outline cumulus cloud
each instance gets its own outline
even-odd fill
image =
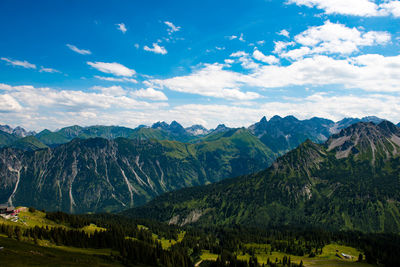
[[[143,49],[146,51],[149,51],[157,54],[161,54],[163,55],[167,54],[167,49],[166,51],[165,47],[161,46],[156,43],[152,43],[153,47],[148,47],[146,44]]]
[[[10,95],[8,94],[0,94],[0,113],[15,112],[22,110],[22,108],[18,101]]]
[[[16,124],[30,126],[34,129],[45,127],[51,128],[73,124],[81,123],[84,125],[103,124],[107,122],[115,124],[117,122],[123,123],[124,119],[120,113],[125,112],[129,113],[136,112],[136,114],[150,112],[169,106],[164,102],[148,103],[150,102],[140,101],[129,95],[129,93],[120,86],[100,87],[92,87],[92,91],[70,90],[61,90],[45,87],[34,87],[30,85],[16,86],[12,86],[5,84],[0,84],[0,112],[7,112],[8,114],[5,122],[15,125]],[[94,117],[99,120],[93,120]]]
[[[207,64],[202,68],[187,76],[180,76],[164,80],[156,79],[151,80],[152,84],[168,88],[171,90],[181,92],[206,96],[220,98],[239,100],[251,100],[261,97],[257,92],[244,92],[238,89],[245,80],[245,76],[241,74],[223,69],[223,65],[219,64]]]
[[[138,83],[138,81],[132,78],[123,78],[107,77],[99,76],[95,75],[97,76],[93,76],[97,79],[105,81],[116,82],[123,82]]]
[[[387,57],[376,54],[368,54],[344,59],[337,59],[323,55],[316,55],[312,57],[304,58],[298,60],[286,66],[272,65],[258,65],[258,67],[252,68],[248,74],[244,74],[237,72],[223,69],[231,65],[217,64],[205,64],[201,68],[196,70],[191,74],[184,76],[179,76],[162,80],[150,80],[154,83],[176,91],[215,97],[240,100],[249,100],[257,98],[261,96],[256,92],[244,92],[240,90],[243,88],[251,88],[261,90],[272,88],[281,88],[289,86],[317,86],[336,85],[342,88],[353,89],[360,89],[365,91],[378,92],[393,92],[395,93],[400,91],[400,55],[391,57]],[[245,59],[250,56],[242,50],[233,54],[241,59]]]
[[[279,54],[280,53],[287,48],[287,47],[292,46],[296,44],[295,42],[289,42],[278,41],[274,42],[275,45],[273,53]]]
[[[80,49],[74,45],[68,44],[65,45],[71,50],[82,55],[90,55],[91,53],[91,51],[90,50]]]
[[[148,88],[146,89],[142,89],[131,92],[131,95],[139,98],[143,98],[158,101],[164,101],[168,100],[167,96],[162,92],[157,90],[155,90],[152,88]]]
[[[290,33],[286,30],[284,29],[279,32],[276,34],[289,38],[290,37]]]
[[[259,121],[262,116],[266,116],[270,118],[275,115],[286,116],[293,115],[300,119],[308,119],[316,116],[330,119],[334,121],[340,120],[346,117],[363,117],[373,115],[396,122],[400,116],[400,103],[395,96],[391,96],[378,94],[356,95],[351,94],[339,96],[335,96],[328,94],[316,93],[308,96],[288,99],[282,99],[278,101],[266,101],[259,105],[239,106],[240,105],[192,104],[177,106],[164,113],[162,118],[168,121],[174,119],[185,125],[191,125],[195,122],[210,128],[215,127],[222,122],[231,127],[237,127],[248,126],[253,123]]]
[[[119,23],[121,24],[115,24],[117,25],[117,29],[123,33],[126,33],[127,29],[124,23]]]
[[[292,43],[288,43],[276,42],[275,52],[280,53],[282,57],[295,59],[312,54],[338,54],[347,55],[359,51],[359,48],[366,46],[384,45],[390,42],[391,36],[388,32],[368,31],[362,31],[355,28],[349,28],[342,24],[326,21],[323,25],[311,27],[305,31],[295,36],[294,39],[302,47],[286,52],[282,52],[282,50]]]
[[[169,35],[170,35],[175,32],[179,31],[182,28],[179,26],[175,26],[172,22],[166,21],[163,22],[168,26],[168,29],[167,30]]]
[[[15,66],[19,66],[25,68],[32,69],[36,69],[36,65],[34,64],[32,64],[25,60],[23,61],[17,60],[13,60],[8,58],[2,57],[0,59],[6,62],[10,65]]]
[[[243,51],[239,51],[234,53],[233,53],[229,56],[232,57],[236,57],[241,64],[242,67],[246,69],[255,69],[259,67],[259,64],[258,64],[254,62],[249,54]]]
[[[136,74],[135,70],[131,69],[128,68],[121,64],[117,63],[93,62],[87,62],[87,64],[100,71],[106,73],[112,74],[118,76],[123,76],[130,77]]]
[[[100,124],[105,125],[119,125],[134,127],[140,124],[151,124],[156,121],[164,120],[169,121],[176,120],[186,126],[198,123],[210,128],[216,127],[220,123],[224,123],[231,127],[248,126],[257,121],[264,115],[269,118],[275,115],[285,116],[294,115],[300,119],[306,119],[316,116],[331,119],[336,121],[346,117],[362,117],[370,115],[374,115],[397,122],[400,115],[400,103],[397,96],[375,93],[364,93],[337,95],[330,93],[314,93],[304,97],[290,98],[281,98],[277,100],[264,99],[261,104],[243,105],[234,102],[228,105],[220,104],[189,104],[170,107],[165,102],[149,102],[138,101],[131,97],[129,93],[118,87],[92,88],[95,92],[61,90],[61,91],[50,88],[36,88],[32,86],[12,86],[5,84],[0,84],[0,101],[0,112],[7,112],[3,119],[3,123],[8,123],[12,125],[21,125],[28,129],[39,130],[46,128],[53,129],[73,124],[86,125]],[[359,64],[369,60],[368,58],[359,59]],[[237,81],[245,78],[236,77]],[[120,90],[120,94],[115,95]]]
[[[267,56],[263,54],[263,53],[258,50],[254,50],[253,54],[253,58],[255,58],[255,59],[263,62],[269,64],[275,64],[279,63],[279,59],[272,55]]]
[[[113,86],[107,87],[97,86],[93,86],[92,89],[98,91],[99,91],[103,94],[111,96],[122,96],[126,95],[126,91],[120,86]]]
[[[290,4],[296,4],[300,6],[306,6],[311,8],[313,7],[324,10],[325,14],[336,14],[358,16],[366,17],[387,16],[391,15],[395,17],[400,17],[400,1],[396,0],[390,0],[382,1],[382,3],[377,3],[373,0],[353,0],[349,1],[345,0],[288,0],[287,3]]]

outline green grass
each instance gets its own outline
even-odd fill
[[[308,255],[302,256],[297,256],[279,252],[265,253],[265,249],[270,250],[270,245],[266,244],[261,244],[252,243],[244,245],[248,248],[253,248],[257,257],[259,263],[266,263],[268,258],[269,258],[271,262],[275,262],[275,259],[281,260],[285,256],[290,256],[292,262],[299,263],[303,261],[304,266],[321,266],[328,267],[343,266],[366,267],[370,267],[374,265],[372,265],[362,262],[356,262],[360,253],[357,249],[350,247],[336,244],[332,244],[326,245],[323,249],[323,253],[312,258],[309,258]],[[203,250],[200,259],[203,260],[210,260],[215,261],[219,255],[213,254],[206,250]],[[248,261],[251,255],[245,254],[238,253],[237,257],[239,260],[243,260]],[[346,259],[341,259],[335,255],[337,254],[341,255],[341,253],[353,256],[353,258],[348,260]]]
[[[43,247],[23,242],[18,241],[0,236],[0,246],[4,247],[4,249],[0,250],[0,265],[3,267],[14,266],[12,267],[25,266],[105,266],[103,267],[112,266],[124,266],[110,257],[110,251],[89,249],[82,249],[66,247],[61,247],[57,246],[53,247]]]
[[[82,230],[83,230],[87,233],[91,233],[91,234],[95,232],[97,230],[98,232],[102,231],[106,231],[108,229],[100,227],[99,227],[94,224],[90,224],[90,225],[83,227]]]
[[[178,238],[177,240],[173,239],[166,239],[163,237],[160,239],[156,234],[152,234],[153,238],[156,240],[160,241],[163,249],[166,250],[170,249],[171,246],[182,241],[184,237],[186,232],[184,231],[183,231],[178,234]]]
[[[200,258],[202,260],[206,260],[215,261],[218,257],[218,255],[216,254],[211,253],[207,250],[203,250],[201,255]]]
[[[17,216],[21,219],[15,223],[20,226],[33,227],[37,226],[40,227],[47,227],[45,226],[54,227],[65,227],[67,226],[61,225],[53,221],[49,220],[45,218],[46,214],[44,212],[37,210],[34,212],[30,212],[27,208],[19,207],[23,210]]]

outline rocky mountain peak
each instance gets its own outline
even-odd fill
[[[377,158],[383,158],[385,159],[400,154],[400,131],[395,125],[387,121],[384,121],[377,125],[371,122],[360,122],[352,125],[342,130],[337,134],[331,136],[326,144],[329,151],[336,151],[336,158],[344,158],[354,154],[357,158],[362,158],[369,159],[373,164]]]
[[[210,133],[210,131],[201,125],[193,125],[184,129],[190,134],[196,136],[202,135],[206,135],[206,134]]]
[[[5,133],[11,134],[17,137],[23,138],[24,137],[31,136],[36,134],[36,132],[32,131],[28,131],[23,128],[19,126],[18,126],[15,128],[13,128],[8,125],[0,125],[0,131],[7,132]]]

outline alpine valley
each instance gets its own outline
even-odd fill
[[[150,127],[142,126],[135,129],[115,126],[67,127],[55,132],[45,130],[39,133],[29,132],[19,127],[15,129],[2,125],[3,147],[0,151],[0,203],[29,206],[51,210],[60,210],[73,213],[100,212],[115,212],[143,204],[163,193],[183,188],[213,183],[224,179],[257,172],[267,168],[279,156],[296,147],[307,139],[319,143],[327,140],[331,134],[347,126],[360,121],[368,121],[381,122],[380,118],[370,117],[359,119],[345,119],[336,123],[327,119],[314,118],[307,120],[299,120],[292,116],[284,117],[274,116],[268,122],[264,116],[258,123],[246,128],[230,128],[220,124],[216,129],[208,130],[201,126],[197,125],[184,129],[179,123],[174,121],[170,124],[159,122]]]
[[[400,248],[400,128],[391,122],[374,117],[347,119],[337,122],[319,118],[299,120],[292,116],[283,118],[276,116],[268,120],[264,117],[258,122],[246,128],[231,128],[221,125],[211,131],[200,125],[184,128],[174,120],[171,124],[159,122],[149,127],[143,126],[133,129],[116,126],[67,127],[53,132],[46,130],[39,133],[3,126],[0,154],[0,202],[6,203],[7,208],[1,207],[0,230],[0,242],[7,247],[0,249],[0,260],[11,263],[4,266],[25,266],[34,261],[43,266],[51,266],[51,262],[68,266],[83,266],[91,263],[97,266],[334,266],[399,266],[397,254]],[[14,205],[20,208],[9,211]]]

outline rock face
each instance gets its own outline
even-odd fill
[[[34,206],[41,209],[52,210],[59,210],[75,213],[117,211],[143,204],[162,193],[190,186],[201,185],[218,181],[222,179],[263,169],[273,161],[269,150],[251,134],[244,132],[237,132],[226,138],[210,142],[203,142],[196,144],[188,144],[172,141],[140,140],[132,140],[124,138],[109,140],[101,138],[75,139],[68,143],[60,145],[52,149],[48,148],[24,152],[18,149],[4,148],[0,150],[0,203],[8,202],[14,205]]]
[[[207,129],[201,125],[194,125],[192,126],[184,129],[190,134],[196,136],[204,136],[210,133],[210,130]]]
[[[359,122],[371,122],[378,124],[384,120],[373,116],[361,118],[346,118],[336,123],[330,120],[316,117],[306,120],[299,120],[293,116],[288,116],[283,118],[279,116],[274,116],[268,121],[264,116],[259,122],[254,124],[249,127],[249,130],[255,135],[268,147],[274,152],[281,155],[295,148],[307,139],[317,143],[323,143],[333,134],[337,133],[341,130]]]
[[[335,125],[334,121],[318,118],[314,118],[307,120],[299,120],[292,116],[283,117],[275,116],[268,121],[264,116],[259,122],[254,124],[249,127],[249,130],[255,135],[268,147],[274,152],[282,155],[290,150],[295,148],[307,139],[311,140],[318,143],[325,142],[332,133],[331,130]]]
[[[33,131],[27,131],[23,128],[19,126],[13,129],[13,128],[7,125],[0,125],[0,131],[2,131],[16,136],[17,137],[24,137],[33,135],[37,134]]]
[[[176,224],[194,223],[204,225],[228,225],[241,224],[262,226],[287,225],[315,226],[338,230],[359,230],[369,232],[391,232],[400,233],[400,129],[390,122],[384,121],[378,125],[361,122],[351,126],[332,136],[323,144],[317,144],[309,140],[278,159],[267,169],[258,173],[225,180],[215,184],[194,188],[188,188],[162,195],[144,206],[126,211],[126,215],[136,217],[149,217]],[[193,213],[197,214],[196,221],[191,221]]]

